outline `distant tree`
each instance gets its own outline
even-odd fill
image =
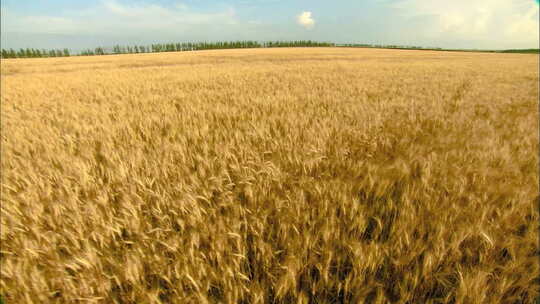
[[[91,49],[88,49],[81,52],[81,55],[86,56],[92,56],[97,54],[100,48],[96,48],[95,51]]]
[[[125,46],[115,45],[112,49],[112,53],[116,54],[129,53],[164,52],[169,52],[195,50],[226,49],[247,48],[278,47],[321,47],[336,46],[336,44],[328,42],[321,42],[309,40],[279,41],[271,41],[261,42],[249,40],[239,40],[237,41],[216,41],[169,43],[159,43],[146,46]],[[9,51],[4,49],[0,55],[3,58],[14,58],[51,57],[66,57],[71,55],[69,49],[63,49],[43,50],[27,48],[16,51],[11,50]],[[81,51],[79,55],[106,55],[105,48],[99,47],[98,48]],[[380,45],[357,44],[340,44],[337,46],[354,47],[381,47]],[[389,48],[416,48],[411,46],[386,45],[382,47]]]

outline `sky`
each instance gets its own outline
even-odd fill
[[[78,50],[100,46],[109,47],[116,44],[128,45],[173,42],[241,40],[311,40],[341,43],[359,43],[405,45],[429,47],[482,49],[539,48],[539,0],[344,0],[339,1],[317,0],[133,0],[2,0],[0,5],[1,13],[0,44],[2,48],[67,48]]]

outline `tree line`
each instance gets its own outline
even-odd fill
[[[33,58],[54,57],[64,57],[71,56],[69,49],[54,49],[48,50],[44,49],[24,48],[17,50],[11,49],[7,50],[5,49],[1,49],[1,58]]]
[[[319,42],[308,40],[302,40],[300,41],[270,41],[266,42],[250,41],[203,42],[193,42],[171,43],[144,45],[138,45],[126,46],[116,45],[109,49],[101,47],[93,49],[86,49],[76,54],[71,53],[68,49],[55,49],[51,50],[27,48],[16,51],[12,49],[7,50],[2,48],[1,53],[1,58],[31,58],[54,57],[64,57],[76,55],[87,56],[113,54],[153,53],[160,52],[168,52],[191,51],[202,50],[225,49],[252,48],[296,47],[328,47],[335,46],[335,43],[323,42]]]
[[[319,42],[309,40],[305,41],[271,41],[267,42],[249,41],[237,41],[215,42],[192,42],[176,43],[154,44],[147,46],[143,45],[125,46],[115,45],[109,53],[102,48],[97,48],[94,50],[88,49],[81,52],[81,55],[93,55],[116,54],[150,53],[163,52],[172,52],[191,51],[202,50],[225,49],[254,48],[283,47],[327,47],[334,46],[334,43],[324,42]]]
[[[371,48],[378,48],[393,49],[397,49],[418,50],[442,50],[441,48],[431,47],[427,47],[429,48],[419,46],[401,45],[392,45],[370,44],[335,44],[335,46],[340,47],[344,47]]]

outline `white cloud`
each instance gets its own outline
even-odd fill
[[[304,11],[299,15],[297,17],[297,23],[307,29],[309,29],[313,28],[315,24],[315,20],[311,17],[312,15],[312,13],[308,11]]]
[[[2,7],[0,8],[1,14],[1,19],[0,17],[2,34],[8,31],[27,32],[33,29],[26,24],[31,24],[33,27],[42,30],[47,29],[47,31],[52,32],[72,27],[74,25],[72,20],[68,18],[48,16],[27,16],[19,15],[11,10]]]
[[[432,37],[442,37],[452,39],[496,41],[503,42],[507,45],[523,46],[528,45],[537,47],[539,42],[539,31],[538,6],[535,1],[527,0],[454,0],[450,1],[414,0],[401,0],[391,6],[398,9],[408,16],[430,16],[434,18],[435,22],[429,26],[428,34]]]
[[[188,6],[186,4],[179,2],[178,1],[175,5],[175,8],[182,11],[183,10],[188,10]]]
[[[128,5],[115,0],[102,0],[99,6],[89,10],[73,11],[68,12],[70,17],[62,17],[38,15],[27,16],[2,8],[2,32],[46,33],[51,34],[109,35],[113,33],[119,35],[145,32],[174,33],[181,33],[187,31],[193,31],[197,26],[214,27],[218,28],[224,25],[237,24],[235,12],[232,8],[215,12],[204,12],[196,11],[179,2],[170,8],[154,4],[132,4]]]

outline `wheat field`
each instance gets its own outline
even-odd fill
[[[538,133],[539,55],[330,48],[285,48],[59,58],[1,60],[1,264],[0,293],[5,303],[479,303],[533,303],[540,293]]]

